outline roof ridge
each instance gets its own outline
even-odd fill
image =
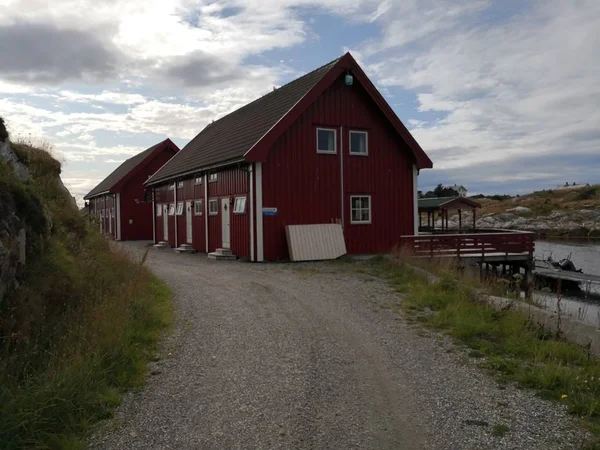
[[[255,103],[275,93],[277,90],[282,89],[305,78],[318,71],[323,69],[328,66],[333,65],[339,61],[343,56],[341,56],[315,69],[310,71],[299,77],[294,79],[283,85],[255,99],[250,102],[245,104],[237,109],[223,116],[218,119],[208,123],[205,129],[214,124],[236,113],[245,109]]]

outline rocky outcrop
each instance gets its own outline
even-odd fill
[[[48,210],[28,186],[30,175],[27,166],[20,162],[8,142],[0,142],[0,165],[4,165],[0,174],[0,303],[7,293],[19,286],[19,281],[20,270],[26,262],[27,257],[35,251],[36,243],[51,232],[51,218]]]
[[[7,163],[8,165],[12,167],[15,177],[21,181],[27,181],[29,178],[29,172],[28,168],[24,164],[20,162],[18,158],[15,154],[11,149],[10,144],[7,139],[6,142],[0,141],[0,159]]]
[[[588,236],[594,234],[600,234],[600,209],[594,210],[562,211],[552,211],[549,215],[533,217],[524,217],[514,213],[518,211],[515,207],[512,212],[507,212],[496,214],[487,214],[479,218],[476,223],[477,228],[502,229],[508,229],[530,231],[546,234],[568,235],[579,236]],[[458,229],[458,216],[452,216],[449,221],[449,227]],[[463,220],[463,227],[468,227],[472,226],[472,218],[468,214]],[[441,222],[439,219],[435,226],[441,228]],[[520,211],[522,213],[531,212],[527,207],[528,211]]]

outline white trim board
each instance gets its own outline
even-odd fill
[[[413,203],[414,201],[413,210],[414,219],[413,226],[413,235],[419,235],[419,221],[418,214],[419,216],[418,207],[418,170],[416,165],[413,165]]]
[[[205,212],[204,210],[205,233],[205,252],[209,254],[209,241],[208,218],[208,178],[206,173],[204,176],[204,206]]]
[[[254,194],[253,196],[254,188],[253,184],[254,168],[254,164],[249,165],[249,213],[250,225],[249,229],[250,235],[250,261],[255,261],[254,242]]]
[[[120,241],[121,239],[121,202],[120,193],[116,193],[116,207],[115,211],[117,224],[117,240]]]
[[[257,218],[256,222],[257,231],[256,229],[257,241],[257,261],[261,263],[264,259],[263,226],[263,217],[262,210],[263,206],[262,189],[262,163],[257,162],[259,163],[255,163],[256,167],[256,171],[255,175],[256,179],[256,216]]]

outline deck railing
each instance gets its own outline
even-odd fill
[[[534,250],[534,234],[529,232],[502,230],[481,232],[466,234],[430,234],[407,236],[401,236],[401,248],[418,257],[454,257],[473,256],[480,255],[483,259],[486,255],[497,254],[503,254],[507,256],[511,254],[522,254],[527,253],[532,254]]]

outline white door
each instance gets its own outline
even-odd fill
[[[163,205],[163,240],[167,243],[169,239],[168,232],[168,214],[169,210],[168,209],[168,205]]]
[[[112,211],[109,210],[109,232],[112,236]]]
[[[230,248],[230,207],[228,198],[222,198],[221,201],[221,207],[222,229],[222,248]]]
[[[191,201],[187,201],[186,204],[186,239],[188,244],[192,244],[192,226],[193,208],[193,204]]]

